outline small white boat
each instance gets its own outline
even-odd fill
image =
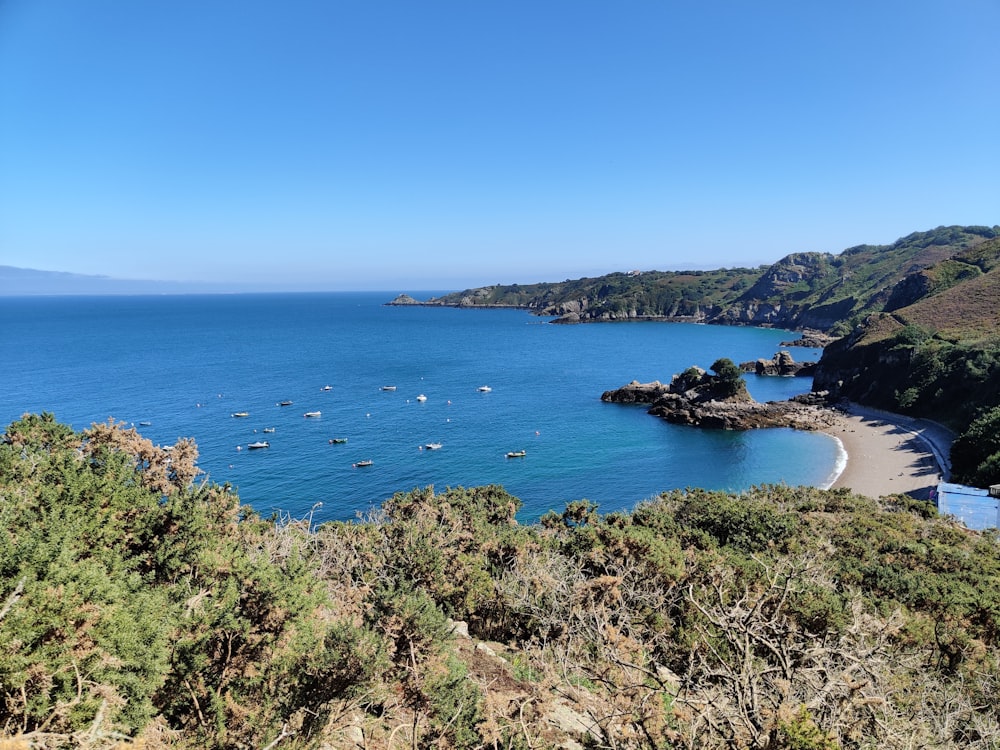
[[[437,450],[442,447],[442,443],[428,443],[424,445],[424,449],[431,450]]]
[[[393,391],[397,390],[397,387],[393,385],[385,385],[387,386],[382,386],[380,390],[385,391]]]
[[[248,449],[256,449],[269,448],[269,443],[266,441],[260,441],[256,442],[250,443],[247,446]]]
[[[266,427],[261,430],[265,433],[273,433],[276,431],[274,427]]]
[[[519,451],[512,451],[506,453],[506,457],[509,458],[526,457],[526,450],[521,450]]]
[[[492,388],[488,385],[485,385],[478,387],[477,391],[482,392],[491,392]]]
[[[328,385],[326,385],[321,388],[322,391],[328,391],[332,390],[332,386]]]
[[[373,460],[367,459],[369,460],[365,460],[359,461],[353,464],[353,467],[357,468],[362,467],[368,467],[373,465]]]
[[[244,418],[249,417],[249,412],[236,412],[231,415],[234,418]]]
[[[321,411],[310,411],[303,414],[304,418],[313,418],[321,416]]]
[[[417,402],[424,402],[428,399],[427,398],[424,394],[421,394],[416,397]]]

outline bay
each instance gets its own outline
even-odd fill
[[[738,491],[757,484],[826,485],[838,460],[838,443],[825,435],[782,429],[730,432],[673,426],[646,414],[645,408],[602,403],[600,393],[632,381],[664,380],[694,364],[706,368],[722,356],[737,362],[772,356],[794,332],[674,323],[623,323],[562,326],[519,310],[385,306],[396,291],[359,293],[0,298],[4,366],[0,370],[0,416],[6,425],[24,413],[49,412],[78,430],[110,417],[134,426],[156,444],[171,444],[181,437],[195,438],[208,480],[229,484],[260,513],[300,518],[312,512],[314,521],[355,518],[397,492],[427,486],[446,487],[500,484],[524,503],[520,518],[528,522],[573,500],[590,499],[604,511],[626,509],[664,490],[692,487]],[[759,400],[779,399],[810,390],[809,379],[747,377],[749,390]],[[816,359],[817,350],[795,349],[796,359]],[[266,439],[270,448],[249,451],[247,444]],[[524,458],[506,458],[506,452],[522,450]],[[409,292],[420,298],[437,292]]]

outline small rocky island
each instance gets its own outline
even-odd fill
[[[750,395],[742,378],[740,368],[727,359],[721,359],[712,366],[713,375],[699,367],[692,367],[677,375],[667,385],[657,381],[650,383],[632,382],[618,389],[604,392],[601,398],[605,402],[650,405],[648,412],[672,423],[711,428],[743,430],[767,427],[788,427],[804,430],[816,430],[833,425],[836,417],[827,407],[826,393],[810,393],[785,401],[757,402]]]
[[[385,304],[392,306],[421,306],[425,304],[409,295],[404,293],[401,293],[390,302]]]
[[[760,358],[754,361],[741,363],[740,368],[743,372],[753,373],[764,376],[780,376],[784,377],[791,376],[812,376],[816,368],[817,362],[796,362],[788,351],[779,351],[770,359]]]

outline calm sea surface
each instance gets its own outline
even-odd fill
[[[764,483],[825,485],[837,461],[838,444],[826,436],[780,429],[736,433],[672,426],[645,413],[645,408],[602,403],[600,393],[632,381],[666,380],[692,364],[707,368],[721,356],[737,362],[772,356],[793,334],[784,331],[663,323],[556,325],[522,311],[384,306],[395,292],[368,293],[107,297],[0,298],[0,348],[0,418],[5,426],[27,412],[49,412],[78,430],[114,416],[163,446],[189,436],[199,445],[200,465],[214,483],[230,482],[257,511],[303,517],[319,502],[313,520],[351,519],[399,491],[432,485],[437,489],[498,483],[523,501],[521,517],[526,522],[583,497],[599,503],[603,511],[625,509],[666,489],[692,487],[737,490]],[[809,379],[746,377],[757,400],[781,399],[810,389]],[[817,350],[795,349],[795,359],[818,359]],[[247,443],[267,439],[269,449],[247,450]],[[507,459],[505,453],[524,449],[525,458]],[[354,462],[371,459],[372,467],[354,468]],[[426,443],[441,443],[440,450],[421,449]]]

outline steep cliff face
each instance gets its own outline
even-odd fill
[[[883,308],[884,312],[891,312],[913,304],[930,293],[934,287],[929,274],[923,269],[909,275],[894,286]]]
[[[813,391],[829,391],[831,396],[887,408],[898,408],[895,395],[912,361],[914,349],[895,345],[893,336],[903,331],[904,327],[900,322],[889,316],[872,317],[850,335],[828,345],[814,371]]]
[[[818,304],[799,310],[789,328],[810,328],[830,332],[844,321],[850,318],[861,304],[855,296],[847,296],[833,301],[821,300]]]
[[[798,292],[803,293],[818,280],[830,275],[835,256],[828,253],[796,253],[786,256],[770,267],[750,289],[742,296],[742,300],[795,300]]]
[[[734,325],[768,326],[777,327],[795,327],[789,324],[793,317],[791,306],[787,306],[754,300],[746,300],[726,307],[713,317],[711,322],[716,323]]]
[[[542,309],[539,314],[556,316],[555,323],[607,322],[638,320],[655,320],[679,322],[721,322],[716,319],[721,310],[717,307],[688,303],[677,303],[663,310],[656,310],[634,307],[622,309],[609,309],[605,307],[591,307],[587,298],[572,300]],[[762,322],[757,325],[768,325]]]

